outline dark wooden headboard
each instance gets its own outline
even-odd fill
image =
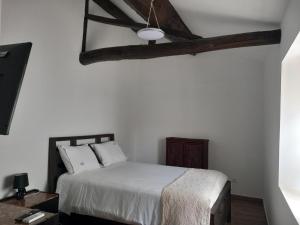
[[[60,142],[64,142],[62,143],[68,142],[71,146],[75,146],[80,145],[79,141],[90,140],[94,140],[91,142],[89,141],[88,143],[101,143],[109,141],[114,141],[114,134],[99,134],[97,135],[76,136],[66,137],[51,137],[49,140],[49,148],[48,169],[48,191],[54,193],[56,190],[57,181],[60,175],[67,172],[67,171],[59,154],[59,152],[57,148],[57,144]]]

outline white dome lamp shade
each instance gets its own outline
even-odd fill
[[[138,37],[144,40],[149,41],[155,41],[163,38],[165,35],[164,31],[158,28],[147,27],[147,28],[142,29],[137,32]]]
[[[163,30],[161,29],[157,18],[155,9],[153,4],[154,0],[152,0],[150,6],[149,14],[147,23],[147,27],[139,30],[137,33],[138,37],[144,40],[149,41],[156,41],[165,37],[165,34]],[[157,28],[153,27],[148,27],[150,26],[150,22],[151,14],[153,12],[157,24]]]

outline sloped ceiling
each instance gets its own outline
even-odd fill
[[[170,2],[175,8],[185,23],[193,33],[205,37],[203,38],[239,33],[277,29],[280,27],[280,23],[284,14],[286,6],[289,0],[205,0],[169,0]],[[268,53],[271,46],[262,46],[260,47],[253,47],[239,50],[247,52],[247,56],[258,60],[263,61]],[[144,23],[146,22],[138,15],[122,0],[110,0],[116,5],[124,11],[128,15],[137,22]],[[128,29],[128,33],[122,33],[127,29],[123,28],[118,34],[128,38],[123,40],[124,44],[122,45],[135,44],[145,44],[135,36],[131,30]],[[95,49],[101,47],[115,46],[114,41],[109,41],[106,43],[96,43],[90,44],[90,49]],[[99,7],[91,7],[93,13],[110,17],[110,15],[103,13]],[[121,28],[106,26],[107,29],[111,29],[115,31]],[[157,1],[164,1],[162,0],[154,0]],[[163,40],[159,42],[166,42]]]
[[[171,3],[179,10],[183,13],[191,13],[191,15],[200,14],[211,16],[215,16],[221,18],[232,18],[236,19],[256,21],[266,23],[280,23],[288,0],[170,0]]]
[[[192,31],[194,33],[206,37],[218,35],[252,31],[261,27],[262,30],[268,28],[272,29],[274,28],[278,28],[284,13],[288,0],[169,0],[170,2],[175,8],[183,20]],[[134,19],[139,22],[145,22],[136,14],[121,0],[111,0]]]

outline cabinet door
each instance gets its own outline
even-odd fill
[[[206,150],[204,149],[206,148],[204,144],[202,143],[192,143],[186,142],[184,145],[184,149],[183,160],[184,166],[190,168],[198,168],[207,169],[203,162],[204,162]]]
[[[167,142],[167,165],[170,166],[177,166],[182,167],[183,165],[183,154],[184,144],[179,142],[180,143],[174,142]]]

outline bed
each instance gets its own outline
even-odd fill
[[[97,169],[74,175],[68,175],[57,149],[57,144],[63,142],[67,142],[72,146],[79,145],[82,141],[87,140],[94,143],[101,143],[114,140],[114,134],[102,134],[98,135],[81,136],[49,138],[49,157],[48,186],[50,192],[59,192],[60,196],[60,210],[63,221],[72,224],[114,224],[118,225],[125,224],[159,225],[161,217],[160,200],[161,193],[164,187],[186,172],[188,168],[172,167],[132,162],[124,162],[113,165],[106,168]],[[210,206],[210,225],[224,225],[231,220],[231,204],[230,200],[231,192],[231,187],[230,182],[226,181],[224,186],[216,186],[214,198]],[[116,204],[120,208],[113,208]]]

